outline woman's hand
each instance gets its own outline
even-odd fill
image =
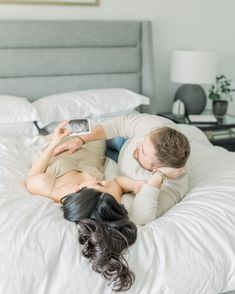
[[[68,136],[70,132],[69,131],[65,126],[68,124],[69,120],[68,120],[66,121],[65,121],[58,125],[54,131],[50,145],[54,147],[56,147],[61,141],[64,137]]]
[[[139,181],[133,181],[133,192],[136,196],[137,192],[138,194],[139,192],[142,187],[144,183],[144,181],[137,180]]]
[[[144,181],[138,180],[134,180],[127,177],[121,176],[116,176],[114,180],[119,186],[122,190],[124,194],[125,193],[131,192],[135,194],[137,194],[140,190],[144,183]]]

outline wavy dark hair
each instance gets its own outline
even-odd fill
[[[63,210],[65,219],[75,222],[79,225],[79,243],[84,245],[82,252],[85,257],[91,262],[93,270],[101,274],[106,279],[110,281],[109,286],[111,283],[113,291],[126,291],[131,287],[135,279],[134,273],[130,271],[129,267],[124,255],[130,245],[136,241],[137,235],[137,228],[135,224],[129,220],[127,211],[123,205],[118,203],[114,197],[108,193],[104,193],[91,188],[85,188],[78,192],[72,193],[62,198]]]

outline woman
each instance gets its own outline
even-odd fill
[[[65,219],[79,224],[79,243],[84,245],[83,251],[83,255],[90,260],[93,269],[97,272],[102,274],[106,279],[111,281],[113,290],[118,291],[123,291],[129,289],[134,281],[134,274],[130,271],[124,256],[126,249],[135,242],[137,235],[137,227],[129,220],[127,211],[122,204],[120,204],[123,192],[132,191],[137,193],[143,182],[137,182],[123,177],[119,177],[107,183],[103,181],[104,161],[105,146],[103,141],[94,142],[84,145],[82,149],[73,154],[69,155],[65,153],[55,157],[52,157],[55,147],[70,133],[64,126],[69,122],[67,121],[59,125],[55,130],[51,141],[38,160],[33,164],[28,173],[26,180],[26,187],[31,194],[37,194],[49,197],[56,202],[61,202]]]

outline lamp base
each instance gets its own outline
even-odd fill
[[[185,108],[186,114],[199,114],[205,109],[206,103],[206,94],[204,90],[201,86],[197,85],[187,84],[183,84],[185,85],[180,86],[177,90],[174,97],[174,101],[175,101],[179,99],[185,104]]]

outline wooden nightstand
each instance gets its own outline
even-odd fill
[[[176,123],[189,124],[194,125],[201,129],[206,135],[207,137],[213,145],[218,145],[223,147],[231,151],[235,151],[235,116],[227,115],[222,119],[224,120],[218,120],[217,123],[191,123],[186,116],[184,117],[178,117],[174,115],[171,113],[159,113],[156,115],[162,116],[171,120],[175,122]]]

